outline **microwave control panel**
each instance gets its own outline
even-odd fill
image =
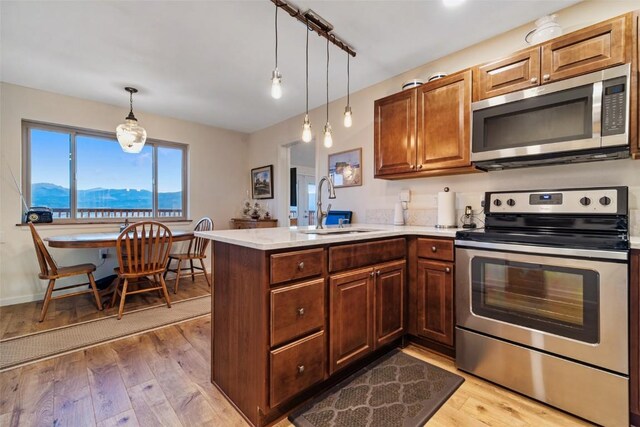
[[[626,133],[626,115],[627,81],[626,77],[620,77],[614,79],[603,81],[602,108],[602,126],[601,135],[604,136],[622,134]]]

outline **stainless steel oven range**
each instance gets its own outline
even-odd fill
[[[456,240],[456,363],[459,368],[599,424],[607,426],[629,426],[628,279],[628,208],[626,187],[610,187],[545,191],[490,192],[485,194],[486,225],[484,229],[457,232]]]

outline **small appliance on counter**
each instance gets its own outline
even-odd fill
[[[457,224],[455,208],[456,194],[457,193],[449,191],[449,187],[445,187],[442,192],[438,192],[437,221],[436,228],[457,228]]]
[[[473,229],[477,227],[477,226],[473,221],[473,211],[471,206],[466,206],[464,211],[462,228],[467,229]]]
[[[39,223],[53,223],[53,213],[51,208],[45,207],[31,207],[27,210],[26,214],[26,222]]]

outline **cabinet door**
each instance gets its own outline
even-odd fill
[[[470,160],[471,71],[467,70],[426,84],[417,88],[418,95],[417,166],[418,170],[430,170],[470,166]]]
[[[474,69],[474,101],[485,99],[511,92],[536,86],[540,84],[540,48],[537,46],[520,52],[503,59],[479,66]]]
[[[625,31],[627,16],[622,16],[584,29],[549,42],[542,45],[542,56],[541,65],[542,83],[563,79],[625,63]]]
[[[374,346],[373,339],[373,290],[374,276],[372,268],[367,268],[336,275],[330,277],[330,374],[338,370],[372,351]]]
[[[408,172],[415,170],[416,153],[415,148],[416,118],[416,89],[401,92],[374,102],[374,144],[375,166],[375,176],[380,176]]]
[[[405,293],[406,262],[404,260],[385,264],[375,267],[375,275],[376,273],[374,298],[375,304],[375,344],[376,348],[391,342],[403,335],[405,328],[405,307],[404,303]]]
[[[630,318],[630,409],[633,419],[631,420],[634,425],[640,425],[640,407],[640,250],[635,250],[631,252],[630,275],[630,308],[631,306]]]
[[[417,293],[418,305],[417,309],[418,319],[417,331],[419,335],[452,347],[454,343],[454,319],[453,296],[453,263],[448,263],[419,259],[417,269]]]

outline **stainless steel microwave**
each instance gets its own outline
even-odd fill
[[[623,158],[629,156],[629,121],[630,63],[565,80],[479,101],[472,104],[473,115],[472,128],[471,160],[479,169],[494,170],[517,167]]]

